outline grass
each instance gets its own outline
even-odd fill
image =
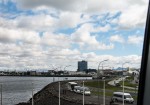
[[[130,76],[126,78],[126,79],[130,81],[134,80],[134,76]]]
[[[86,86],[98,88],[98,87],[102,89],[103,88],[104,82],[102,81],[88,81],[90,82],[85,82],[85,84]],[[112,91],[121,90],[123,88],[120,87],[112,86],[108,84],[107,85],[108,81],[105,81],[105,89],[112,90]],[[98,85],[99,82],[99,87]]]
[[[100,96],[103,96],[103,92],[92,91],[93,96],[94,95],[98,95],[99,92]],[[113,94],[113,92],[107,92],[106,91],[105,96],[112,96]]]
[[[100,80],[99,83],[98,81],[94,81],[96,80],[92,81],[85,82],[85,86],[91,87],[98,88],[98,87],[100,88],[100,92],[97,91],[97,89],[91,91],[92,94],[94,95],[98,95],[98,94],[102,96],[103,96],[103,89],[102,91],[103,87],[104,81]],[[113,92],[118,91],[122,91],[122,87],[118,87],[109,85],[108,83],[110,80],[109,81],[105,81],[105,88],[106,90],[105,95],[108,96],[112,96]],[[131,83],[130,83],[126,81],[125,80],[125,85],[128,86],[135,87],[136,85],[135,84],[131,85]],[[133,92],[136,90],[129,89],[125,89],[125,92],[133,91]],[[133,96],[133,97],[136,101],[137,97],[137,96]],[[98,86],[98,82],[99,84],[99,86]]]

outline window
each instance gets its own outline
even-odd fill
[[[1,103],[4,105],[13,105],[22,102],[27,102],[31,99],[30,104],[35,102],[35,105],[39,102],[44,103],[43,104],[56,102],[55,105],[60,104],[62,99],[63,101],[67,99],[74,100],[83,104],[89,102],[99,104],[110,104],[111,98],[112,96],[117,97],[124,102],[120,102],[125,104],[121,93],[129,93],[123,97],[126,98],[130,98],[131,102],[134,102],[133,105],[146,105],[150,103],[149,98],[150,94],[149,90],[150,86],[149,82],[150,78],[149,65],[149,47],[150,43],[149,14],[150,10],[148,8],[148,0],[0,0],[0,83]],[[46,99],[40,90],[41,90],[45,89],[52,94],[52,95],[45,96],[51,98],[48,100],[41,100]],[[79,94],[83,89],[87,92],[84,93],[91,96],[84,96],[84,94]],[[58,96],[59,100],[53,100]],[[76,84],[81,87],[77,89]],[[69,96],[65,95],[69,92]],[[64,94],[62,94],[61,90],[62,89]],[[51,96],[56,94],[56,97]],[[67,102],[66,105],[70,105]]]

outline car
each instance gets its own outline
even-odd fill
[[[84,92],[84,95],[91,95],[91,92],[89,88],[87,87],[80,87],[79,89],[82,95]]]
[[[120,83],[115,83],[115,86],[119,86],[117,87],[121,86]]]
[[[112,98],[111,97],[112,102],[122,102],[123,100],[123,95],[124,97],[124,102],[127,103],[132,103],[130,104],[134,103],[134,100],[130,94],[130,93],[116,92],[114,92]]]
[[[68,89],[68,90],[73,91],[74,91],[74,87],[79,85],[75,82],[69,82],[67,83]]]
[[[82,93],[80,91],[80,87],[82,86],[74,86],[74,92],[77,93]]]

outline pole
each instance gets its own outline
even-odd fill
[[[122,82],[123,94],[123,105],[124,105],[124,80],[123,69],[123,65],[126,63],[123,63],[122,66],[122,76],[123,74],[122,78],[123,84]]]
[[[98,79],[98,105],[100,105],[100,95],[99,97],[100,93],[99,95],[100,91],[100,83],[99,78]],[[98,67],[97,76],[98,77],[100,76],[99,70],[100,64],[104,62],[109,60],[107,59],[108,60],[104,60],[100,62],[99,63]],[[103,69],[103,64],[102,66],[102,71]]]
[[[84,87],[84,80],[83,83],[83,105],[84,105],[84,90],[85,92]]]
[[[126,62],[124,63],[122,65],[122,78],[123,84],[122,82],[123,87],[122,85],[123,91],[123,105],[124,105],[124,81],[125,77],[124,79],[123,67],[124,64],[128,63],[130,62]]]
[[[34,98],[33,93],[33,82],[32,84],[32,105],[34,105],[34,101],[33,96]]]
[[[53,83],[55,81],[54,78],[54,73],[53,76]]]
[[[1,105],[2,105],[2,83],[1,85]]]
[[[59,105],[60,105],[60,80],[59,82]]]
[[[104,79],[104,83],[103,87],[104,85],[103,89],[104,87],[103,99],[103,105],[105,105],[105,81]]]
[[[66,68],[72,65],[68,65],[64,67],[64,73],[66,69]],[[64,77],[63,79],[65,80]]]

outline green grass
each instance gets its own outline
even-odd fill
[[[85,86],[97,88],[100,87],[98,88],[103,89],[103,86],[104,82],[103,81],[99,81],[99,87],[98,85],[98,81],[87,81],[89,82],[85,82]],[[116,91],[121,91],[122,89],[122,87],[112,86],[108,84],[108,81],[106,81],[105,84],[105,89],[113,92]],[[129,86],[134,87],[138,85],[132,84],[130,83],[125,81],[125,86]],[[134,91],[132,92],[136,91],[132,89],[126,89],[124,90],[128,92],[129,91]],[[122,82],[121,81],[121,83],[122,83]]]
[[[85,86],[93,87],[98,88],[98,87],[102,89],[104,84],[104,82],[102,81],[97,82],[99,81],[91,81],[89,82],[85,82]],[[110,81],[105,81],[105,89],[112,90],[112,91],[121,90],[123,88],[120,87],[112,86],[108,84],[106,84]],[[98,85],[99,82],[99,87]]]
[[[130,81],[125,80],[124,82],[124,86],[133,87],[134,89],[137,85],[138,87],[138,84],[134,84],[129,82]],[[119,83],[122,84],[122,81]]]
[[[98,94],[101,96],[103,96],[103,90],[102,91],[101,89],[103,89],[103,87],[104,82],[103,81],[99,81],[99,86],[98,86],[98,81],[94,81],[96,80],[92,81],[85,82],[85,86],[92,87],[96,88],[96,89],[91,91],[91,94],[98,96]],[[122,87],[118,87],[109,85],[107,84],[110,80],[109,81],[105,81],[105,87],[106,91],[105,92],[105,96],[107,96],[111,97],[113,94],[113,92],[118,91],[122,91]],[[134,86],[136,85],[131,85],[131,83],[130,83],[126,81],[125,80],[125,85],[128,86]],[[125,88],[125,92],[133,91],[133,92],[136,90],[126,89]],[[133,96],[134,99],[137,100],[137,96]],[[97,88],[99,87],[99,89],[100,87],[100,92],[98,92]]]
[[[103,96],[103,92],[92,91],[93,96],[94,95],[98,95],[98,92],[100,96]],[[105,96],[112,96],[113,94],[113,92],[105,92]]]
[[[130,76],[126,78],[126,79],[130,81],[134,80],[134,76]]]

